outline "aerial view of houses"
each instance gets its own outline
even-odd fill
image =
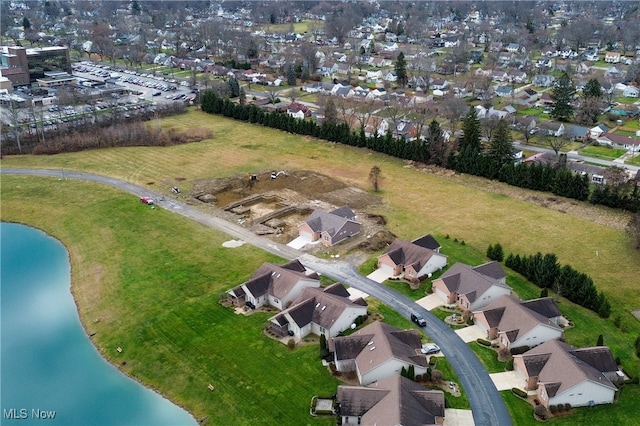
[[[50,0],[45,2],[3,1],[0,6],[0,106],[3,222],[22,222],[44,230],[64,242],[72,268],[71,290],[84,331],[108,362],[185,410],[200,424],[275,424],[410,425],[533,424],[544,420],[632,424],[640,415],[640,300],[637,295],[640,240],[640,10],[634,2],[296,1],[223,2],[103,1]],[[111,186],[136,196],[135,207],[123,209],[123,197],[77,184]],[[16,418],[18,411],[5,411],[3,420]],[[91,232],[68,230],[76,222]],[[86,191],[86,201],[75,201],[75,195]]]

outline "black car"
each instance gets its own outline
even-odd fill
[[[411,314],[411,319],[413,322],[421,327],[427,326],[426,325],[426,321],[420,314],[414,313]]]

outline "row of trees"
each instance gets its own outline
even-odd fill
[[[492,179],[498,179],[511,185],[553,193],[557,195],[584,201],[588,199],[593,203],[622,208],[632,211],[640,211],[640,191],[635,187],[621,185],[616,191],[617,198],[606,193],[607,197],[600,196],[602,190],[596,191],[597,195],[590,198],[590,184],[588,176],[573,173],[561,164],[556,167],[524,164],[515,164],[511,136],[507,122],[501,119],[493,132],[486,148],[481,143],[482,128],[475,109],[471,106],[462,123],[463,136],[457,141],[448,141],[439,124],[434,118],[424,133],[419,131],[417,139],[394,138],[390,130],[383,136],[376,134],[368,137],[365,132],[365,120],[360,120],[360,130],[354,133],[347,124],[337,122],[334,106],[327,105],[327,119],[320,125],[310,120],[299,120],[281,112],[267,112],[254,105],[246,105],[223,98],[213,91],[206,91],[201,100],[202,111],[217,114],[290,132],[319,138],[352,146],[362,147],[399,158],[450,168],[461,173],[468,173]],[[351,113],[358,119],[360,113],[354,108]]]
[[[556,254],[550,253],[543,255],[539,252],[534,255],[517,255],[509,254],[504,262],[506,266],[521,274],[538,286],[544,289],[551,288],[558,294],[586,308],[598,313],[603,318],[608,318],[611,312],[611,305],[603,292],[598,293],[591,277],[574,269],[569,265],[559,265]]]

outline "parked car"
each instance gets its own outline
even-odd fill
[[[421,349],[421,353],[426,354],[432,354],[440,352],[440,350],[439,346],[433,343],[428,343],[430,344],[424,344]]]
[[[152,198],[147,196],[142,196],[144,197],[140,197],[140,201],[145,204],[149,205],[153,205],[154,204],[154,200]]]
[[[411,314],[411,319],[413,322],[421,327],[427,326],[426,325],[426,321],[420,314],[414,313]]]

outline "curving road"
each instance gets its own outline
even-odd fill
[[[8,174],[55,177],[65,179],[69,178],[90,181],[111,186],[138,196],[152,196],[157,206],[196,221],[204,225],[218,230],[264,250],[287,259],[298,259],[308,268],[369,294],[408,318],[412,311],[421,313],[427,321],[427,326],[424,331],[442,350],[458,377],[468,396],[475,424],[479,426],[506,426],[512,423],[503,400],[482,364],[470,349],[449,326],[407,297],[359,274],[354,266],[343,261],[332,261],[324,260],[256,235],[247,229],[218,217],[212,216],[182,202],[122,180],[88,173],[56,170],[2,168],[0,174]]]

